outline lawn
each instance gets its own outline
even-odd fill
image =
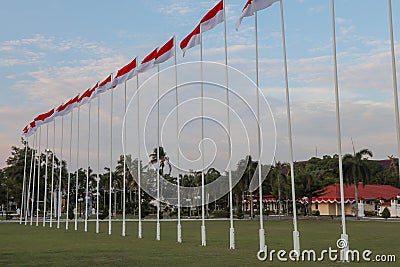
[[[176,222],[161,222],[161,241],[155,241],[155,222],[143,222],[143,240],[138,240],[137,235],[137,222],[127,222],[127,237],[121,237],[121,222],[113,222],[113,234],[108,236],[108,221],[101,222],[101,234],[94,234],[95,223],[90,222],[87,234],[83,230],[83,222],[79,222],[79,230],[74,232],[72,223],[69,231],[65,230],[64,222],[59,230],[54,223],[53,228],[20,225],[16,223],[0,223],[0,266],[14,266],[18,265],[39,266],[92,266],[96,265],[109,266],[294,266],[320,266],[322,263],[302,262],[295,263],[291,262],[282,263],[277,261],[276,256],[274,261],[259,262],[256,256],[258,248],[258,231],[259,223],[255,221],[235,221],[236,245],[236,250],[229,250],[229,221],[207,221],[207,247],[200,247],[200,221],[186,221],[182,222],[183,244],[176,243]],[[400,235],[399,231],[400,223],[396,222],[348,221],[347,226],[350,239],[350,248],[362,251],[366,249],[373,251],[373,255],[380,254],[394,254],[400,261]],[[336,249],[336,241],[339,237],[341,232],[341,225],[339,220],[299,220],[299,226],[301,245],[301,249],[315,249],[318,254],[321,250],[331,248]],[[277,250],[282,249],[289,251],[292,247],[292,220],[267,220],[265,223],[266,239],[269,250],[273,249]],[[344,266],[339,262],[334,263],[328,260],[323,265],[330,266]],[[383,263],[372,263],[368,265],[383,266]],[[361,262],[356,266],[366,266],[367,262]],[[395,262],[384,266],[396,266]]]

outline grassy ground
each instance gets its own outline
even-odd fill
[[[20,225],[16,223],[0,223],[0,266],[55,266],[92,266],[96,265],[109,266],[294,266],[320,266],[321,263],[301,262],[295,263],[291,262],[281,263],[275,258],[274,262],[259,262],[255,256],[258,249],[258,229],[259,225],[257,221],[235,221],[236,245],[237,250],[229,250],[229,221],[207,221],[207,247],[200,247],[200,221],[182,222],[183,244],[176,243],[176,222],[161,222],[161,241],[155,241],[155,222],[143,222],[143,240],[137,240],[137,222],[127,222],[127,237],[121,237],[121,222],[113,222],[113,235],[108,235],[108,221],[101,222],[101,234],[94,234],[94,223],[90,221],[88,232],[83,232],[83,222],[79,223],[79,231],[73,231],[73,222],[69,225],[72,230],[66,231],[64,222],[58,230],[55,223],[52,228]],[[394,254],[400,261],[400,241],[399,223],[390,222],[350,221],[347,225],[350,238],[350,248],[361,250],[368,249],[374,252],[373,257],[377,254]],[[330,247],[336,250],[336,241],[339,237],[341,232],[341,226],[339,221],[325,220],[300,220],[299,226],[302,249],[314,249],[319,252]],[[269,249],[285,249],[289,251],[292,247],[292,222],[288,220],[265,221],[266,238]],[[344,263],[325,261],[325,266],[343,266]],[[368,265],[383,266],[383,264],[374,262]],[[364,266],[369,264],[362,262],[356,266]],[[396,266],[395,262],[384,266]]]

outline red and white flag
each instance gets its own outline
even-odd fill
[[[202,33],[210,30],[214,28],[215,26],[224,21],[224,5],[223,0],[222,0],[216,4],[202,19],[200,23],[201,27],[201,31]]]
[[[239,18],[235,26],[236,31],[238,31],[240,25],[243,18],[246,17],[253,16],[254,14],[254,12],[264,9],[271,6],[271,5],[280,0],[248,0],[245,5]]]
[[[155,60],[155,64],[159,64],[164,62],[166,61],[175,55],[175,37],[173,37],[157,51],[157,56]]]
[[[145,57],[138,68],[138,70],[137,71],[141,73],[146,72],[146,71],[152,69],[154,66],[155,68],[155,60],[157,56],[158,47],[157,49],[156,47],[150,54]]]
[[[67,114],[74,108],[78,106],[79,100],[79,94],[74,97],[75,98],[70,99],[67,103],[61,105],[56,109],[56,113],[55,116],[63,116]]]
[[[93,98],[95,89],[97,88],[97,84],[94,88],[90,88],[88,89],[79,97],[78,102],[78,106],[82,106],[84,104],[88,103]]]
[[[99,94],[103,93],[112,88],[112,83],[111,76],[110,74],[107,78],[100,83],[99,82],[98,87],[95,92],[95,96],[99,95]]]
[[[55,119],[54,118],[55,110],[53,109],[49,111],[49,112],[38,115],[34,120],[35,121],[37,126],[39,126],[46,123],[50,122]]]
[[[34,129],[30,127],[30,124],[26,125],[22,131],[22,136],[26,138],[30,137],[34,132]]]
[[[200,44],[200,30],[202,33],[212,29],[220,23],[224,21],[224,5],[223,0],[221,0],[202,18],[200,22],[194,30],[180,42],[180,47],[183,52],[183,57],[187,50],[195,46]]]
[[[200,25],[198,25],[192,32],[181,41],[180,46],[180,47],[183,52],[183,56],[185,56],[186,51],[191,48],[195,46],[200,44]]]
[[[136,75],[137,62],[137,58],[136,58],[133,60],[128,64],[119,70],[118,70],[116,75],[114,78],[113,83],[113,87],[114,87],[132,78]]]

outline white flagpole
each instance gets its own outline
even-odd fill
[[[33,224],[34,205],[35,192],[36,174],[36,163],[37,149],[36,149],[38,145],[38,134],[39,133],[35,132],[36,145],[34,150],[35,152],[34,151],[33,176],[32,194],[32,199],[30,217],[30,226],[34,225]]]
[[[88,121],[88,140],[87,160],[87,169],[86,184],[85,203],[85,218],[84,231],[87,232],[88,212],[89,193],[89,176],[90,152],[90,131],[91,127],[90,126],[91,106],[91,102],[89,102]]]
[[[228,155],[229,158],[230,157],[232,148],[231,147],[231,134],[230,123],[229,92],[228,66],[228,62],[227,39],[226,18],[225,7],[226,9],[225,2],[226,1],[223,1],[224,7],[223,6],[224,18],[224,42],[225,58],[226,92],[227,113],[228,131],[229,154]],[[230,249],[235,249],[235,235],[234,230],[233,211],[233,207],[232,184],[231,161],[228,157],[229,162],[228,168],[229,182],[229,195],[230,217]]]
[[[112,202],[112,192],[111,194],[112,186],[112,143],[113,145],[112,138],[112,128],[113,122],[112,124],[113,110],[113,89],[111,89],[111,93],[110,102],[111,106],[110,115],[110,163],[109,190],[109,231],[108,231],[110,236],[112,232],[112,225],[111,221],[112,213],[112,206],[111,208]]]
[[[259,215],[260,225],[259,234],[260,252],[267,253],[267,247],[265,243],[265,237],[263,217],[263,203],[262,201],[263,197],[262,190],[261,157],[261,137],[259,121],[260,120],[259,107],[259,70],[258,47],[258,27],[257,10],[255,13],[255,30],[256,52],[256,83],[257,89],[256,87],[257,103],[257,117],[258,123],[257,127],[258,137],[258,158],[259,160],[258,165],[259,187],[259,195],[260,217]]]
[[[336,104],[336,118],[337,130],[338,146],[339,168],[340,189],[341,203],[342,230],[341,239],[346,241],[347,246],[341,250],[341,261],[348,261],[348,254],[347,252],[349,247],[348,244],[348,236],[346,232],[345,208],[344,201],[343,169],[342,162],[342,155],[341,138],[340,115],[339,103],[338,80],[337,61],[336,40],[335,17],[334,0],[331,1],[332,11],[332,36],[333,48],[334,70],[335,96]]]
[[[26,187],[25,189],[26,179],[26,171],[27,159],[28,141],[26,140],[24,140],[25,148],[24,169],[23,182],[22,195],[21,193],[20,217],[20,222],[18,223],[22,224],[22,220],[24,208],[25,195]]]
[[[79,152],[80,130],[80,106],[78,105],[77,125],[77,146],[76,165],[77,170],[76,172],[75,191],[75,219],[74,226],[75,230],[78,230],[78,207],[79,181]]]
[[[137,77],[136,81],[137,93],[137,130],[138,150],[137,173],[138,179],[138,238],[141,239],[142,237],[142,228],[141,207],[141,171],[140,156],[141,158],[140,151],[140,108],[139,103],[140,105],[139,98],[139,72],[136,77]]]
[[[100,170],[100,160],[99,156],[100,150],[100,134],[99,136],[100,128],[100,95],[98,95],[98,100],[97,119],[97,182],[96,189],[97,193],[96,204],[96,233],[99,233],[99,196],[100,198],[99,191],[99,184],[100,178],[99,174]]]
[[[43,227],[45,227],[46,221],[47,203],[47,188],[48,170],[48,146],[49,128],[47,123],[46,128],[46,146],[45,153],[46,157],[45,178],[45,183],[44,198],[43,203],[44,201],[43,216]]]
[[[389,13],[390,27],[391,45],[392,67],[393,92],[394,94],[395,108],[396,126],[397,138],[398,154],[400,158],[400,141],[399,110],[398,96],[397,87],[397,75],[396,66],[395,49],[394,42],[393,29],[392,8],[391,0],[388,0]],[[400,163],[399,165],[399,186],[400,184]]]
[[[41,125],[39,128],[39,150],[38,167],[38,175],[37,194],[36,211],[36,226],[38,226],[39,220],[40,195],[40,180],[41,162]]]
[[[293,237],[294,251],[296,251],[298,256],[300,254],[300,247],[299,234],[297,224],[297,218],[296,201],[295,188],[294,165],[293,149],[292,138],[291,119],[290,106],[289,89],[288,76],[287,64],[286,45],[285,35],[284,20],[283,4],[282,0],[280,0],[281,23],[282,33],[282,37],[284,60],[284,71],[285,75],[286,95],[286,105],[288,124],[289,145],[290,149],[290,157],[291,179],[292,202],[293,206],[293,227],[294,225]]]
[[[70,196],[70,192],[71,174],[69,170],[68,173],[67,192],[66,215],[66,230],[70,229],[69,228],[69,212]],[[73,110],[71,110],[70,123],[70,131],[69,150],[69,160],[70,168],[72,165],[72,143],[73,125]]]
[[[51,184],[51,193],[50,212],[50,221],[49,225],[51,229],[52,228],[53,216],[53,206],[54,188],[54,170],[55,152],[55,141],[56,135],[55,137],[56,129],[56,119],[54,119],[53,124],[53,140],[52,159],[52,165]]]
[[[177,236],[177,241],[178,243],[182,243],[182,236],[181,215],[181,209],[180,188],[180,173],[179,169],[180,163],[179,142],[179,109],[178,88],[177,66],[176,36],[175,35],[174,38],[174,60],[175,78],[175,82],[176,104],[176,136],[177,144],[176,142],[177,156],[177,193],[178,203],[177,207],[178,211],[178,215]]]
[[[122,232],[122,236],[125,236],[126,234],[126,125],[127,121],[125,118],[124,127],[124,135],[123,144],[124,148],[123,161],[123,215]],[[124,83],[124,116],[126,116],[126,110],[127,106],[126,99],[126,80]]]
[[[159,139],[159,129],[160,131],[159,122],[159,94],[159,87],[160,83],[159,78],[159,64],[157,64],[157,77],[158,81],[157,90],[157,136],[157,182],[156,180],[157,186],[157,227],[156,240],[160,240],[160,176],[160,164],[159,159],[160,155],[159,146],[160,146]]]
[[[36,133],[33,138],[32,150],[31,157],[30,172],[29,177],[28,188],[26,196],[25,211],[25,225],[27,225],[28,219],[28,214],[30,201],[30,197],[31,193],[30,194],[31,188],[31,184],[33,167],[34,163],[34,155],[36,139]]]
[[[202,246],[206,246],[206,237],[205,216],[205,200],[204,183],[205,179],[204,174],[204,165],[205,167],[204,158],[204,141],[203,143],[204,135],[204,118],[203,120],[204,113],[203,92],[203,62],[202,64],[203,58],[202,37],[202,33],[201,24],[200,26],[200,69],[201,91],[201,138],[202,156],[201,154],[202,162],[202,172],[201,170],[202,176],[201,181],[202,185],[201,189],[202,199],[202,223],[201,228]]]
[[[60,158],[59,160],[60,164],[59,179],[58,186],[57,211],[57,229],[61,228],[60,227],[61,208],[62,202],[61,190],[62,176],[63,149],[63,140],[64,116],[62,116],[61,119],[62,120],[61,127],[61,141]]]

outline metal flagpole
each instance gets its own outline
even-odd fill
[[[281,23],[282,33],[282,39],[284,59],[284,68],[286,91],[286,105],[288,124],[289,145],[290,149],[290,158],[291,180],[292,201],[293,209],[293,224],[294,228],[293,233],[293,237],[294,251],[296,251],[298,256],[300,254],[300,247],[299,234],[297,224],[297,219],[296,200],[295,189],[294,166],[293,148],[292,139],[291,119],[290,106],[289,91],[288,74],[287,65],[286,44],[285,37],[284,18],[283,5],[282,0],[280,0]]]
[[[109,190],[109,231],[108,231],[110,236],[111,235],[112,225],[111,221],[112,213],[112,206],[111,208],[112,202],[112,195],[111,191],[112,185],[112,131],[113,133],[112,128],[113,122],[112,124],[113,110],[113,88],[111,91],[111,96],[110,101],[111,105],[110,116],[110,163]]]
[[[36,163],[37,149],[36,151],[38,140],[38,134],[39,133],[35,132],[36,145],[34,151],[35,149],[34,155],[33,172],[33,177],[32,194],[32,199],[30,217],[30,226],[34,225],[33,224],[34,205],[35,192],[36,174]]]
[[[60,166],[59,176],[58,189],[57,208],[57,227],[59,230],[60,226],[61,208],[62,200],[61,191],[62,175],[62,171],[63,153],[63,140],[64,116],[62,116],[61,119],[62,120],[61,127],[61,139],[60,160],[59,158]]]
[[[395,107],[396,126],[397,138],[398,154],[400,159],[400,141],[399,110],[398,96],[397,87],[397,74],[396,67],[395,48],[394,43],[393,28],[392,9],[392,5],[391,0],[388,0],[389,13],[390,27],[391,47],[392,65],[392,72],[393,88]],[[399,165],[399,186],[400,184],[400,163]]]
[[[22,224],[22,220],[24,208],[25,195],[26,187],[25,189],[26,179],[26,169],[27,159],[28,141],[26,140],[24,140],[25,148],[24,169],[23,182],[21,198],[20,213],[20,219],[19,223]]]
[[[141,239],[142,237],[142,228],[141,207],[141,171],[140,156],[141,158],[140,151],[140,110],[139,103],[140,105],[139,98],[139,72],[136,77],[137,77],[136,81],[137,91],[137,130],[138,150],[137,168],[138,184],[138,238]]]
[[[84,229],[86,233],[87,231],[87,223],[89,211],[88,212],[89,192],[89,172],[90,166],[89,168],[90,160],[90,129],[91,129],[90,125],[91,107],[91,102],[89,102],[88,121],[88,139],[87,162],[87,169],[86,184],[85,203],[85,218]]]
[[[100,134],[99,136],[100,128],[100,95],[98,95],[98,100],[97,119],[97,164],[97,182],[96,189],[97,193],[96,204],[96,233],[99,233],[99,196],[100,198],[99,191],[99,184],[100,178],[99,174],[100,170],[100,165],[99,161],[100,161],[99,157],[100,147]]]
[[[125,236],[126,234],[126,122],[127,124],[126,117],[125,117],[124,126],[124,131],[123,148],[124,146],[123,163],[123,217],[122,232],[122,236]],[[124,116],[127,116],[126,115],[126,110],[127,106],[126,101],[126,80],[124,83]]]
[[[346,247],[341,250],[341,261],[348,261],[348,236],[346,232],[345,208],[344,201],[344,195],[343,176],[342,155],[341,138],[340,115],[339,103],[338,80],[337,62],[336,43],[336,36],[335,21],[335,17],[334,0],[331,1],[332,11],[332,36],[333,48],[334,70],[335,96],[336,104],[336,118],[337,130],[338,146],[339,168],[340,189],[341,203],[342,230],[341,239],[345,241]]]
[[[258,27],[257,10],[255,13],[255,30],[256,52],[256,83],[257,89],[256,87],[257,109],[257,117],[258,123],[257,127],[258,141],[258,158],[259,160],[258,165],[259,187],[259,195],[260,217],[260,227],[259,232],[260,252],[267,253],[267,247],[265,243],[265,237],[263,217],[263,208],[262,197],[263,199],[262,190],[262,180],[261,167],[262,169],[261,162],[261,148],[260,127],[259,123],[260,118],[259,109],[259,70],[258,47]]]
[[[43,217],[43,227],[45,227],[46,220],[47,204],[47,188],[48,170],[48,150],[49,152],[48,146],[49,128],[47,123],[46,128],[46,146],[45,153],[46,157],[45,178],[45,183],[44,198],[43,203],[44,201],[44,205],[43,212],[44,210]]]
[[[160,146],[159,141],[159,129],[160,131],[159,122],[159,83],[160,85],[159,78],[159,64],[157,64],[157,77],[158,81],[157,92],[157,138],[157,182],[156,180],[157,186],[157,227],[156,240],[160,240],[160,176],[160,164],[159,159],[160,155],[159,146]]]
[[[226,9],[225,2],[224,0],[223,2],[224,6],[223,10],[224,14],[224,42],[225,58],[226,92],[227,113],[228,129],[228,134],[229,152],[228,156],[230,157],[232,148],[231,147],[231,134],[230,123],[229,90],[228,67],[228,62],[227,39],[226,18],[225,7]],[[233,207],[232,184],[231,161],[228,157],[229,163],[228,167],[229,181],[229,195],[230,217],[230,249],[235,249],[235,235],[234,231],[233,212]]]
[[[79,181],[79,152],[80,130],[80,106],[78,105],[77,125],[77,146],[76,165],[77,170],[76,172],[75,191],[75,224],[74,226],[76,231],[78,228],[78,207]]]
[[[50,210],[50,221],[49,225],[51,229],[52,228],[53,216],[53,208],[54,190],[54,173],[55,149],[55,143],[56,123],[56,119],[54,119],[53,124],[53,140],[52,159],[52,165],[51,184],[51,191]]]
[[[33,175],[32,180],[33,178],[32,191],[31,205],[30,216],[30,226],[34,225],[33,224],[34,205],[35,190],[36,178],[36,160],[37,152],[38,134],[36,130],[35,135],[36,142],[34,151],[33,168]]]
[[[41,162],[41,126],[39,126],[39,150],[38,167],[38,173],[37,194],[36,211],[36,226],[38,226],[39,220],[39,216],[40,192],[40,180]]]
[[[70,186],[71,180],[70,182],[71,176],[71,174],[69,170],[68,173],[67,190],[67,194],[66,213],[66,230],[70,229],[69,228],[69,213],[70,195]],[[73,110],[71,110],[70,123],[70,137],[69,144],[70,142],[69,149],[69,161],[71,167],[72,165],[72,143],[73,125]]]
[[[31,157],[30,172],[29,176],[28,189],[26,194],[25,213],[25,225],[27,225],[28,219],[28,214],[30,201],[30,197],[31,193],[30,194],[31,188],[32,173],[34,162],[34,155],[36,139],[36,133],[33,138],[32,150]]]
[[[204,141],[203,143],[204,135],[204,118],[203,120],[204,113],[203,92],[203,65],[202,60],[203,62],[202,34],[201,23],[200,25],[200,69],[201,91],[201,142],[202,150],[201,154],[202,162],[202,172],[201,170],[202,175],[201,180],[202,186],[201,191],[202,197],[202,223],[201,228],[202,246],[206,246],[206,237],[205,218],[205,200],[204,183],[205,179],[204,174]]]
[[[178,211],[178,215],[177,236],[177,242],[180,243],[182,242],[182,236],[181,215],[181,209],[180,188],[180,173],[179,169],[180,163],[179,142],[179,110],[178,87],[177,66],[177,61],[176,40],[176,36],[174,36],[174,60],[175,78],[175,82],[176,104],[176,125],[177,153],[177,172],[178,170],[177,177],[177,195],[178,203],[177,207]]]

